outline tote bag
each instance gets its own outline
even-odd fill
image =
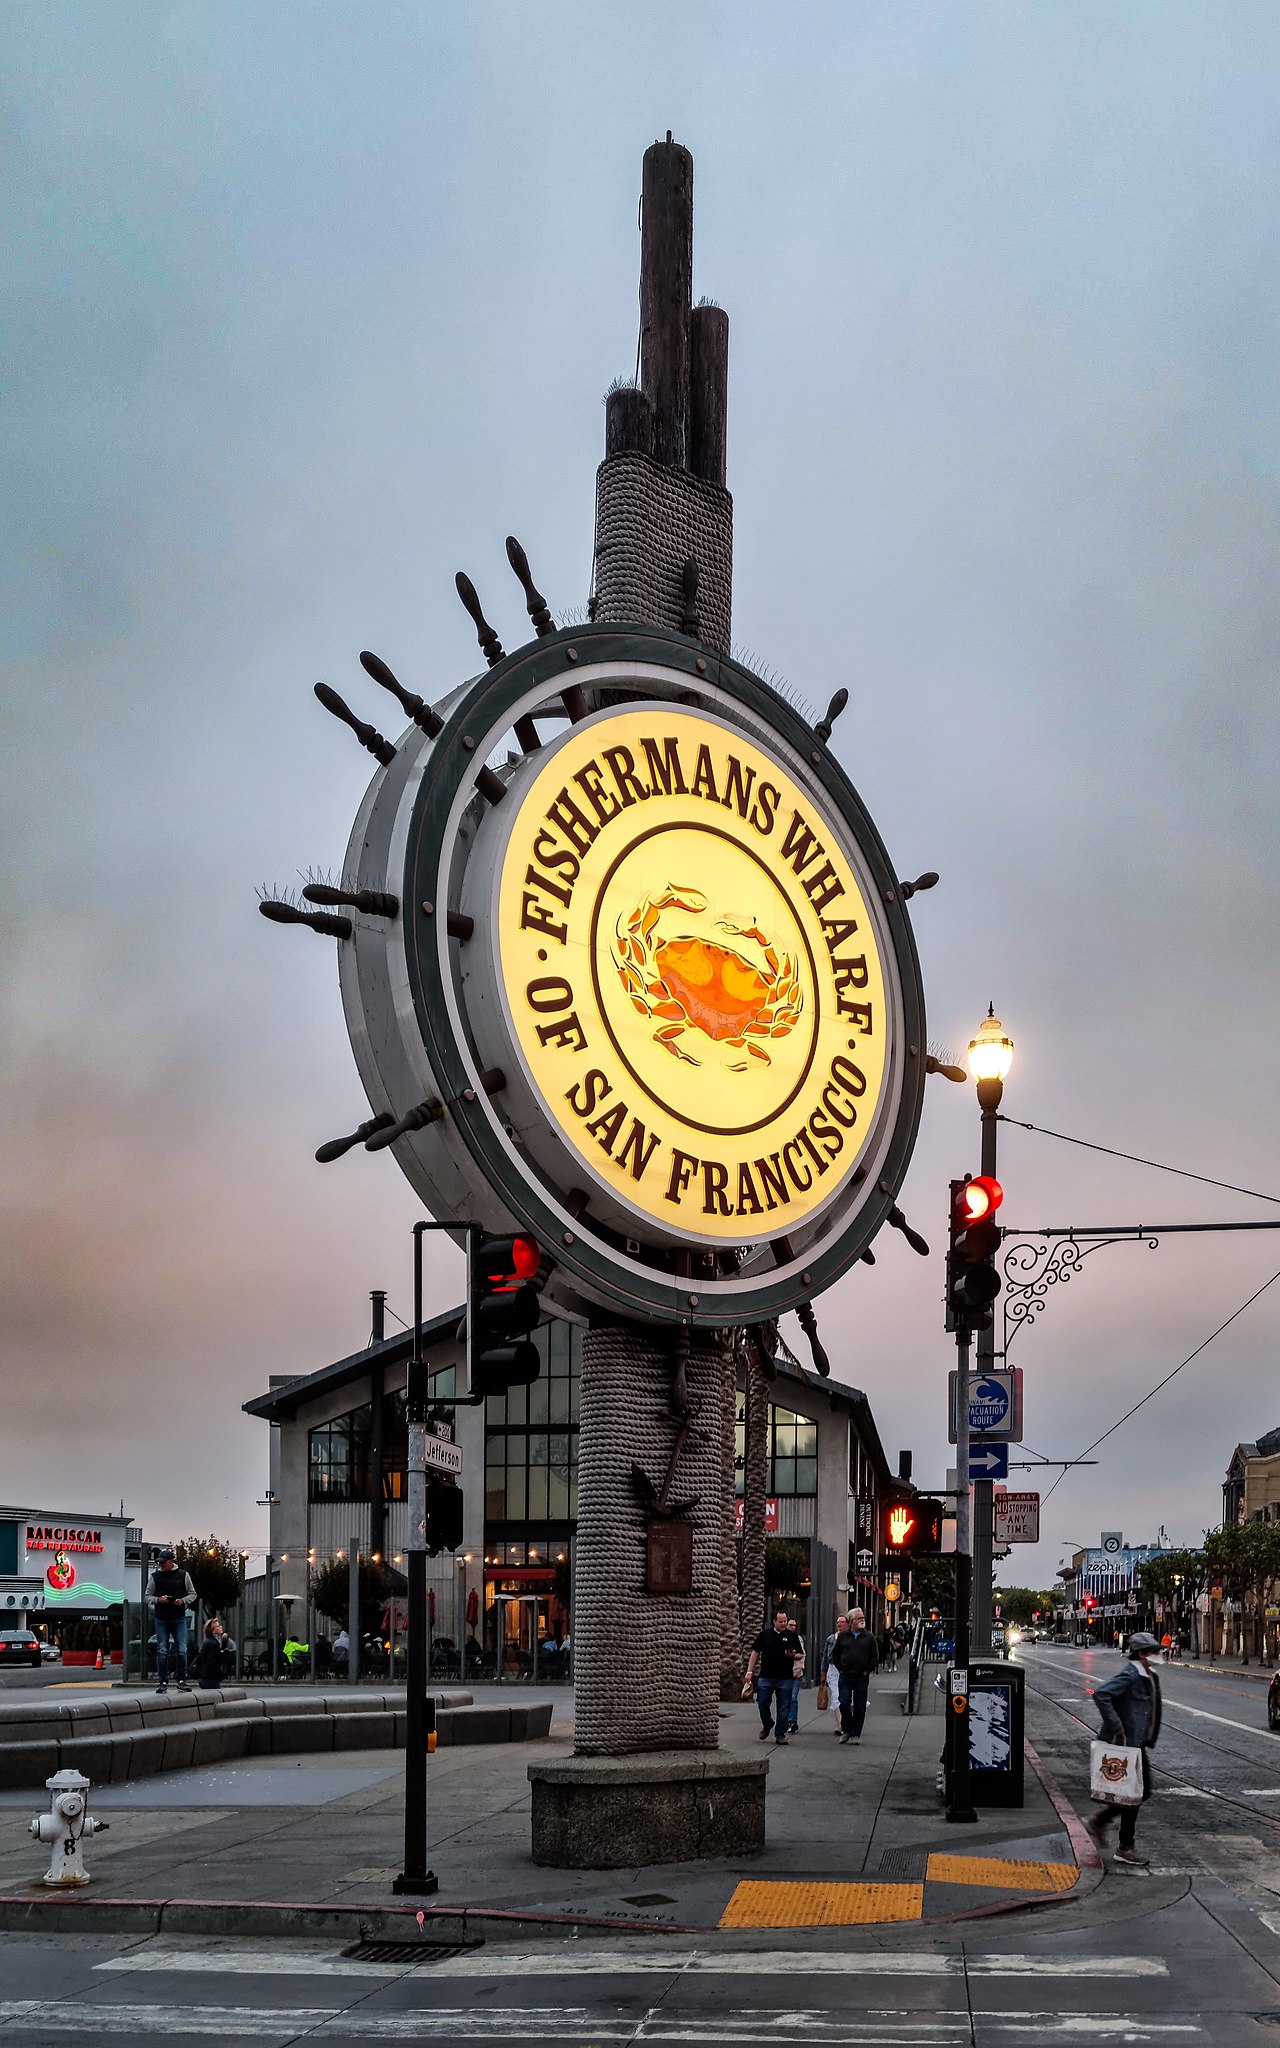
[[[1093,1801],[1100,1804],[1121,1807],[1141,1805],[1143,1793],[1142,1749],[1098,1740],[1091,1742],[1090,1763],[1090,1795]]]
[[[828,1683],[825,1677],[819,1681],[816,1694],[816,1705],[819,1712],[830,1711],[830,1695]]]

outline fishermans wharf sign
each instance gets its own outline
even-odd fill
[[[592,1301],[638,1318],[711,1324],[756,1320],[811,1298],[860,1256],[892,1206],[914,1142],[925,1072],[922,992],[903,893],[874,827],[839,764],[795,709],[743,666],[669,631],[593,625],[544,635],[438,705],[440,731],[411,727],[365,797],[344,865],[343,888],[397,903],[400,915],[358,914],[340,966],[349,1027],[367,1093],[408,1177],[436,1217],[531,1229],[555,1263],[543,1297],[567,1305]]]

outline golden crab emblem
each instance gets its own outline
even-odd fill
[[[725,934],[722,941],[694,931],[662,929],[665,914],[675,910],[697,918],[708,913],[707,897],[696,889],[668,883],[663,893],[645,898],[616,924],[613,960],[626,993],[638,1014],[658,1021],[652,1040],[679,1060],[697,1066],[704,1062],[683,1041],[693,1033],[731,1049],[743,1049],[749,1058],[727,1064],[729,1072],[749,1072],[751,1060],[771,1065],[765,1041],[787,1036],[799,1020],[805,1004],[792,956],[778,951],[755,921],[741,926],[722,916],[712,920],[711,930]]]

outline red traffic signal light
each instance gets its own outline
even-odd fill
[[[470,1388],[473,1395],[501,1394],[512,1387],[532,1385],[539,1375],[542,1357],[529,1336],[539,1322],[540,1306],[536,1280],[541,1264],[541,1252],[535,1239],[521,1234],[488,1237],[472,1232],[469,1237],[467,1339]]]
[[[994,1217],[1003,1200],[1003,1189],[994,1176],[984,1175],[951,1182],[950,1236],[946,1288],[946,1329],[970,1332],[991,1326],[992,1305],[1002,1285],[994,1265],[1002,1234]]]
[[[979,1176],[962,1183],[955,1204],[956,1220],[966,1229],[991,1217],[1003,1201],[1003,1188],[994,1176]]]
[[[481,1239],[476,1252],[476,1276],[489,1291],[506,1291],[536,1279],[541,1265],[541,1253],[535,1239],[521,1234]]]

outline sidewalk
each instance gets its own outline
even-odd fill
[[[405,1903],[391,1892],[403,1845],[403,1756],[384,1751],[250,1759],[94,1790],[90,1809],[110,1822],[110,1832],[85,1847],[93,1885],[70,1898],[40,1887],[42,1851],[21,1838],[40,1798],[28,1792],[0,1792],[0,1928],[75,1924],[226,1933],[411,1932],[419,1904],[428,1910],[425,1931],[475,1937],[538,1922],[546,1933],[600,1923],[639,1931],[920,1925],[1082,1896],[1098,1873],[1077,1867],[1069,1833],[1048,1791],[1028,1765],[1023,1809],[981,1811],[977,1825],[947,1826],[935,1783],[944,1722],[938,1694],[909,1722],[902,1713],[903,1676],[875,1680],[862,1744],[840,1745],[831,1715],[817,1716],[812,1691],[803,1695],[801,1732],[782,1748],[769,1747],[767,1846],[761,1857],[600,1872],[539,1869],[529,1855],[529,1762],[571,1752],[571,1692],[522,1688],[526,1697],[552,1698],[556,1712],[550,1742],[444,1749],[429,1758],[429,1853],[441,1886],[435,1899]],[[759,1721],[753,1705],[722,1708],[721,1743],[730,1752],[760,1754]]]

